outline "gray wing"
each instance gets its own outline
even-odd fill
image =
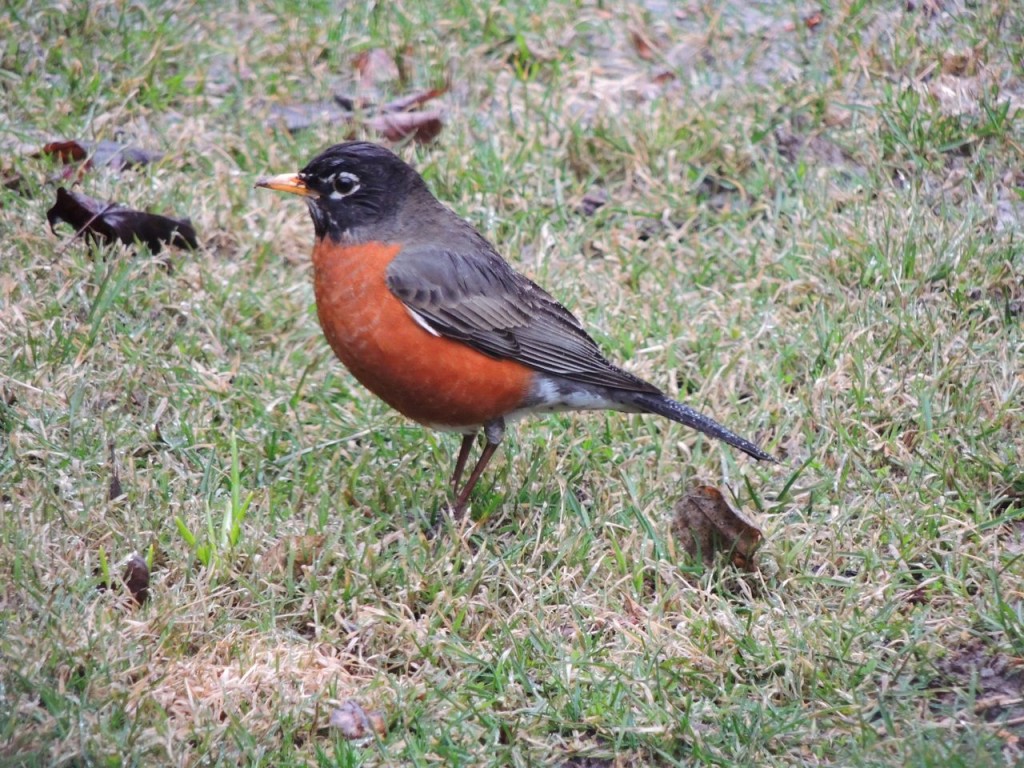
[[[537,370],[579,382],[638,392],[660,392],[657,388],[608,362],[577,319],[544,290],[512,268],[493,251],[480,249],[470,254],[421,247],[404,250],[389,264],[386,278],[389,289],[419,321],[437,334],[463,342],[492,357],[515,360]]]

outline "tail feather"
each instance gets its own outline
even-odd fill
[[[776,459],[762,450],[752,442],[737,435],[713,419],[697,411],[662,394],[630,393],[630,402],[643,410],[662,416],[695,429],[709,436],[719,439],[759,460],[777,463]]]

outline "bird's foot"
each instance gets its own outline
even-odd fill
[[[425,530],[425,534],[428,539],[434,539],[444,526],[452,524],[460,527],[465,519],[468,508],[468,503],[460,504],[456,501],[446,500],[438,507]]]

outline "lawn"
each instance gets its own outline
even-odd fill
[[[7,0],[0,28],[0,765],[205,765],[902,766],[1003,766],[1024,761],[1024,11],[1016,1],[669,2],[381,3],[152,3]],[[421,430],[374,399],[334,360],[317,324],[308,262],[313,228],[300,201],[253,188],[259,176],[296,170],[323,147],[354,136],[384,142],[419,169],[436,195],[477,226],[515,267],[543,285],[581,318],[610,358],[762,445],[781,461],[770,466],[659,418],[598,412],[531,419],[513,427],[460,524],[444,516],[458,437]],[[199,248],[90,243],[46,219],[60,188],[193,222]],[[751,568],[721,553],[708,565],[685,554],[676,520],[678,502],[700,485],[715,487],[765,534]],[[418,95],[444,122],[433,141],[388,141],[382,105]],[[45,145],[70,140],[145,149],[147,162],[67,163]],[[121,582],[131,555],[149,569],[148,600]]]

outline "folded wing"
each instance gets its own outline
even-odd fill
[[[481,249],[470,254],[421,247],[401,251],[387,269],[387,286],[418,321],[437,334],[463,342],[492,357],[515,360],[539,371],[583,383],[637,392],[660,392],[656,387],[608,362],[577,319],[544,290],[514,270],[493,251]]]

